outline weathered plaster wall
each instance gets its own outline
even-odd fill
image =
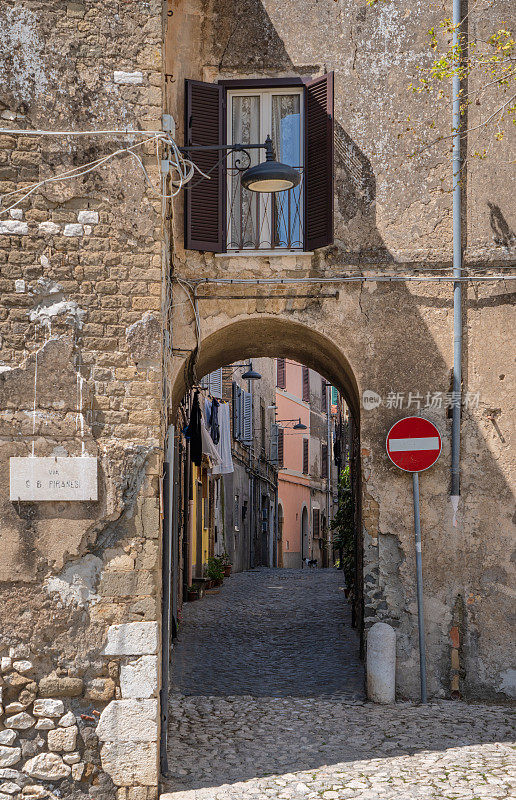
[[[161,426],[161,207],[135,162],[121,157],[81,179],[47,185],[0,218],[0,507],[0,569],[1,639],[0,794],[8,780],[10,793],[24,789],[24,796],[146,800],[157,796],[159,560],[159,493]],[[162,5],[158,0],[119,2],[113,0],[55,1],[6,0],[0,7],[0,127],[63,130],[160,129],[162,101]],[[117,137],[40,138],[0,134],[0,190],[2,194],[135,142]],[[89,455],[99,459],[99,499],[95,502],[10,502],[9,497],[9,456]],[[152,181],[157,177],[152,145],[140,151]],[[112,639],[120,625],[126,626],[116,642],[104,650],[109,632]],[[151,626],[153,641],[141,633],[141,626]]]
[[[357,2],[249,0],[242,2],[178,2],[168,42],[167,69],[175,81],[168,84],[168,104],[182,129],[184,77],[215,81],[221,78],[303,75],[335,70],[335,245],[310,256],[222,258],[183,250],[181,202],[176,203],[174,242],[177,274],[193,281],[206,277],[329,277],[346,271],[449,266],[451,262],[451,200],[448,190],[451,172],[446,146],[409,159],[414,139],[399,137],[400,121],[409,116],[428,121],[433,109],[407,90],[417,64],[428,58],[426,32],[436,19],[428,4],[385,3],[373,10]],[[388,463],[384,448],[385,434],[394,421],[407,413],[408,393],[449,393],[452,359],[452,294],[450,285],[369,283],[341,286],[337,298],[308,299],[282,298],[296,289],[249,288],[248,294],[263,293],[263,299],[245,299],[246,288],[231,286],[231,295],[241,292],[243,300],[224,300],[225,289],[202,286],[214,299],[199,302],[203,343],[199,356],[199,374],[246,355],[290,356],[319,371],[346,393],[355,413],[363,391],[373,390],[383,397],[383,406],[359,414],[362,441],[365,608],[366,626],[379,619],[392,622],[398,630],[398,695],[418,697],[417,626],[410,480]],[[453,526],[449,487],[451,421],[444,406],[424,411],[443,432],[444,448],[438,466],[421,478],[429,680],[431,693],[507,697],[514,693],[507,622],[511,613],[513,485],[509,330],[513,316],[509,286],[501,282],[464,288],[464,392],[479,393],[479,406],[462,410],[462,495],[457,528]],[[501,151],[464,186],[465,263],[480,266],[511,263],[510,241],[496,233],[490,209],[494,204],[508,220],[510,208],[509,182],[495,177],[505,173]],[[191,311],[185,303],[175,309],[176,346],[194,348]],[[444,105],[436,132],[449,133],[449,110]],[[403,409],[386,405],[389,392],[404,393]],[[176,394],[183,392],[184,367],[178,358]],[[184,292],[177,288],[177,302],[184,302]]]

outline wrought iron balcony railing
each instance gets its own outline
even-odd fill
[[[298,186],[286,191],[271,193],[257,193],[244,189],[241,184],[241,172],[238,168],[228,167],[227,172],[228,195],[227,200],[227,222],[226,239],[228,251],[269,249],[303,250],[303,168],[295,167],[301,173],[301,180]]]

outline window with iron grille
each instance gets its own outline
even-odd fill
[[[294,78],[221,81],[217,84],[186,80],[185,121],[186,145],[220,145],[228,143],[262,143],[269,134],[274,143],[276,159],[295,167],[301,174],[301,183],[292,189],[275,193],[256,193],[242,188],[240,178],[246,167],[264,160],[264,150],[249,150],[249,158],[243,153],[230,153],[225,157],[218,151],[193,151],[190,156],[202,170],[210,174],[210,180],[203,179],[197,174],[185,188],[185,248],[218,252],[267,249],[312,250],[333,242],[333,72],[312,80]]]
[[[302,370],[302,398],[304,402],[310,402],[310,390],[309,369],[303,365]]]
[[[303,439],[303,461],[302,470],[303,474],[308,474],[309,470],[309,439]]]
[[[284,389],[286,388],[286,363],[284,358],[277,358],[277,387]]]
[[[328,478],[328,444],[321,444],[321,478]]]

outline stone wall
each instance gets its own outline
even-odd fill
[[[0,452],[1,560],[0,569],[1,639],[0,796],[58,797],[146,800],[157,792],[159,571],[161,414],[161,279],[162,237],[160,200],[134,159],[121,155],[81,178],[47,184],[0,218]],[[5,0],[0,9],[0,127],[13,129],[90,130],[160,130],[162,105],[162,4],[156,0],[23,1]],[[118,136],[42,137],[0,134],[0,193],[5,193],[137,143],[138,139]],[[98,501],[12,502],[9,498],[9,459],[13,456],[78,456],[87,454],[98,459]],[[159,183],[154,142],[138,150],[151,181]],[[152,645],[128,631],[152,630]],[[121,645],[119,630],[133,645]]]

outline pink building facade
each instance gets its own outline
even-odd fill
[[[278,461],[279,468],[278,481],[278,566],[289,568],[298,568],[302,566],[304,559],[317,559],[317,566],[328,566],[330,560],[329,521],[333,512],[333,493],[327,475],[332,473],[330,458],[327,411],[329,396],[326,383],[318,374],[296,362],[286,359],[276,359],[277,388],[276,393],[276,409],[279,428]],[[300,430],[293,427],[299,422],[306,427]]]

